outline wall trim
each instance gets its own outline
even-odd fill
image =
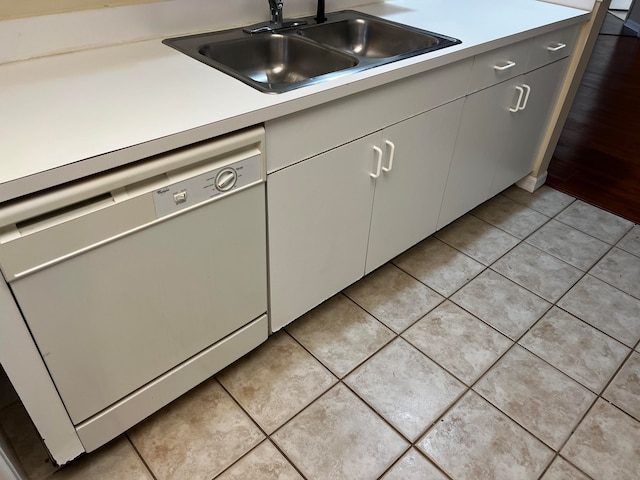
[[[531,193],[535,192],[539,188],[546,182],[547,176],[547,170],[545,172],[537,176],[531,174],[517,182],[516,185],[521,188]]]

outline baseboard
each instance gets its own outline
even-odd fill
[[[546,182],[547,173],[546,171],[537,177],[532,175],[529,175],[516,183],[516,185],[525,190],[531,193],[535,192],[539,188]]]

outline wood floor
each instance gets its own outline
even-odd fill
[[[624,217],[636,223],[640,223],[640,37],[606,35],[600,34],[595,48],[548,170],[548,185]]]

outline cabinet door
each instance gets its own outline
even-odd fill
[[[267,183],[270,293],[270,319],[272,331],[276,331],[363,276],[375,182],[370,173],[375,170],[376,158],[373,147],[380,143],[381,133],[370,135],[269,175]]]
[[[438,230],[472,209],[489,198],[496,167],[504,151],[513,149],[512,145],[518,143],[512,134],[514,116],[519,112],[508,111],[517,104],[518,97],[516,86],[523,84],[523,77],[519,76],[468,96],[465,100],[462,116],[438,222]]]
[[[464,100],[460,99],[399,123],[384,130],[381,147],[384,151],[384,168],[376,184],[367,257],[366,273],[370,272],[423,239],[435,231]],[[393,164],[389,164],[393,152]]]
[[[560,84],[568,63],[568,58],[556,62],[528,73],[524,76],[523,85],[529,89],[529,93],[525,108],[512,115],[512,131],[511,136],[516,142],[504,142],[505,150],[498,161],[491,189],[490,196],[497,194],[530,173],[537,155],[541,139],[546,127]]]

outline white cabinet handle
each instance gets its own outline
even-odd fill
[[[375,179],[376,179],[380,176],[382,163],[382,151],[379,147],[375,146],[374,145],[373,149],[376,154],[376,160],[377,164],[376,171],[375,173],[370,173],[370,176]]]
[[[388,147],[389,149],[389,153],[388,166],[382,168],[382,171],[386,172],[390,172],[392,170],[393,166],[394,157],[395,151],[395,145],[392,141],[386,140],[385,143]]]
[[[531,87],[527,84],[523,84],[522,86],[525,90],[526,92],[523,100],[522,103],[518,108],[518,110],[524,110],[526,107],[529,97],[531,91]]]
[[[504,71],[513,67],[517,64],[516,63],[512,61],[508,61],[503,65],[494,65],[493,69],[494,68],[497,71]]]
[[[566,47],[567,45],[563,43],[556,43],[556,44],[548,46],[547,49],[547,50],[551,52],[555,52],[560,50]]]
[[[511,112],[516,112],[520,109],[520,105],[523,98],[524,93],[524,89],[520,86],[516,86],[515,89],[519,92],[519,96],[517,101],[515,107],[510,107],[509,110]]]

